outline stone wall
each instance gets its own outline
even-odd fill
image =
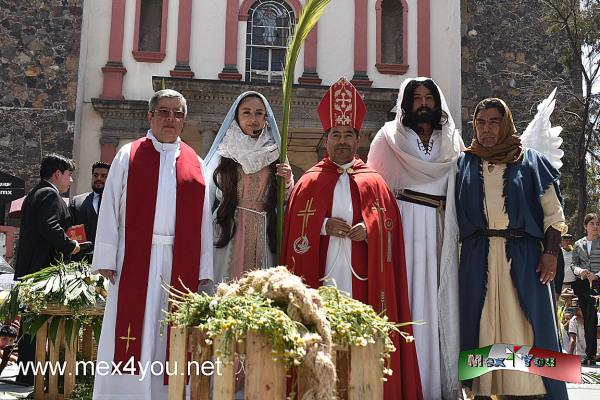
[[[570,226],[574,228],[575,209],[576,203],[573,175],[574,121],[573,115],[565,111],[576,108],[572,94],[581,94],[581,80],[568,66],[568,43],[562,32],[548,33],[548,22],[544,19],[547,9],[541,0],[461,0],[462,90],[462,122],[463,136],[467,145],[471,142],[473,132],[470,124],[473,110],[478,102],[487,97],[499,97],[505,100],[511,109],[518,132],[522,133],[537,111],[536,107],[557,86],[556,106],[551,120],[553,125],[564,126],[561,136],[564,140],[562,147],[565,153],[561,170],[561,189],[565,202],[565,215]]]
[[[76,99],[83,0],[30,0],[26,1],[0,0],[0,149],[0,170],[24,178],[27,191],[39,180],[39,163],[43,155],[50,152],[55,152],[72,157]]]
[[[478,102],[487,97],[499,97],[505,100],[513,112],[515,123],[521,133],[535,114],[537,104],[551,93],[553,87],[558,87],[557,106],[554,116],[555,123],[560,124],[562,112],[568,104],[569,97],[567,93],[574,90],[570,71],[561,63],[567,42],[559,33],[551,34],[547,32],[548,24],[543,18],[545,8],[541,0],[461,0],[462,88],[462,120],[463,136],[468,144],[472,134],[470,123],[473,110]]]

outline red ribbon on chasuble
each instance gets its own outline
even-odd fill
[[[125,251],[119,287],[115,335],[114,362],[127,362],[132,356],[136,366],[141,355],[143,323],[145,310],[157,193],[160,162],[160,154],[155,149],[150,139],[143,138],[133,142],[130,154],[126,203],[125,238]],[[180,154],[176,161],[176,178],[177,184],[175,233],[171,279],[170,284],[178,290],[183,290],[183,284],[189,288],[196,288],[199,277],[201,242],[201,227],[205,188],[205,183],[196,152],[184,143],[180,142]]]

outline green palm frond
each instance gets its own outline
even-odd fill
[[[291,101],[292,84],[294,80],[294,72],[297,59],[303,43],[310,32],[319,20],[330,0],[307,0],[304,6],[287,50],[285,62],[285,68],[282,82],[283,102],[283,119],[280,131],[281,137],[281,147],[280,162],[287,162],[288,129]],[[278,181],[277,202],[278,211],[277,220],[277,259],[279,259],[281,252],[283,228],[284,181],[280,177]]]

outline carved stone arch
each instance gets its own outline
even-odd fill
[[[249,17],[249,9],[259,0],[244,0],[240,6],[239,13],[239,21],[247,21]],[[283,0],[291,7],[294,12],[295,20],[297,22],[302,9],[302,6],[299,0]]]

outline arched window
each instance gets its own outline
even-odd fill
[[[258,0],[248,9],[246,61],[246,82],[280,82],[283,75],[285,55],[289,40],[292,34],[295,20],[293,10],[284,0]]]

